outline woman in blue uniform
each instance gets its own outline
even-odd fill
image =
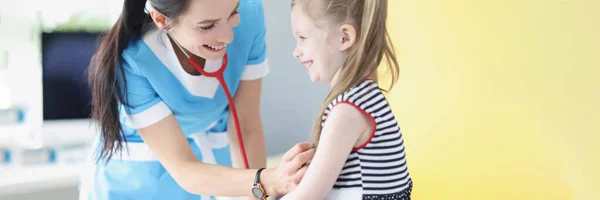
[[[253,196],[261,198],[268,195],[282,195],[295,187],[306,170],[305,163],[313,156],[314,150],[309,143],[300,143],[286,153],[279,168],[261,170],[266,166],[265,143],[259,112],[261,78],[270,71],[266,58],[265,27],[261,0],[125,0],[122,13],[116,24],[103,39],[96,54],[92,60],[89,73],[93,109],[92,116],[99,126],[100,137],[96,140],[90,153],[90,165],[81,178],[80,199],[213,199],[217,196]],[[239,126],[243,137],[243,143],[237,142],[235,120],[239,118]],[[222,80],[209,75],[222,73]],[[237,109],[237,118],[232,115],[233,107]],[[244,144],[246,153],[239,147]],[[228,100],[235,102],[232,108]]]

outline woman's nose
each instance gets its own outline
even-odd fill
[[[218,41],[227,44],[231,43],[233,40],[233,38],[234,36],[232,27],[223,27],[221,32],[217,38]]]

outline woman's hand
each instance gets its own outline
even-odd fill
[[[262,172],[261,177],[262,183],[265,188],[267,195],[272,196],[280,196],[286,194],[296,188],[304,175],[308,166],[306,163],[311,160],[315,153],[315,150],[312,144],[307,142],[297,144],[283,155],[279,166],[275,168],[266,169]]]

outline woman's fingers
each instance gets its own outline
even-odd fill
[[[284,172],[286,176],[295,177],[297,174],[308,161],[313,157],[315,153],[315,149],[311,149],[297,155],[292,161],[287,162],[282,165],[286,167],[284,169],[285,171]]]
[[[280,189],[276,190],[284,194],[290,191],[295,188],[302,178],[306,171],[308,166],[305,164],[312,159],[316,151],[312,144],[308,142],[303,142],[297,144],[292,148],[285,153],[282,157],[281,163],[276,173],[278,178],[275,180],[279,182],[276,187]]]
[[[310,149],[299,154],[291,161],[292,166],[292,170],[296,171],[300,169],[303,166],[310,160],[314,157],[316,150],[316,149],[312,148],[314,149]]]
[[[309,142],[301,142],[303,143],[298,143],[284,154],[282,157],[282,162],[287,162],[291,161],[299,154],[313,148],[313,145]]]
[[[302,179],[308,168],[308,165],[304,165],[303,167],[299,169],[295,175],[294,174],[293,180],[297,182],[294,183],[298,184],[299,184],[299,183]]]

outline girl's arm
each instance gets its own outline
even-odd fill
[[[140,135],[144,141],[151,149],[161,163],[178,184],[188,192],[196,194],[219,196],[252,196],[251,190],[256,170],[246,169],[237,169],[229,167],[212,164],[203,163],[195,156],[190,147],[174,116],[172,114],[158,122],[145,128],[139,129]],[[286,153],[282,159],[281,166],[276,169],[267,169],[262,172],[261,177],[261,182],[265,188],[267,195],[280,195],[295,187],[305,171],[301,166],[313,156],[314,152],[310,143],[300,143],[295,146]]]
[[[263,127],[260,112],[260,103],[262,79],[258,79],[254,80],[247,80],[241,81],[239,86],[235,94],[234,98],[245,148],[250,168],[258,169],[256,168],[266,167],[267,156],[266,155],[266,147]],[[233,115],[230,111],[230,116],[228,122],[228,131],[230,144],[230,148],[233,166],[239,168],[243,168],[244,167],[238,142],[237,134],[233,117]]]
[[[355,146],[361,146],[356,144],[362,144],[365,137],[372,133],[373,124],[371,119],[354,106],[348,103],[339,102],[331,111],[324,125],[315,156],[312,160],[306,173],[297,188],[283,198],[284,200],[325,199],[328,193],[332,188],[350,153]]]

